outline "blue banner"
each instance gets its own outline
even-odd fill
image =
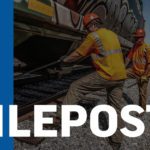
[[[13,1],[11,0],[1,0],[0,3],[0,105],[3,105],[3,135],[2,139],[0,136],[0,149],[3,150],[9,150],[13,149],[13,139],[11,138],[9,138],[9,105],[13,103]]]

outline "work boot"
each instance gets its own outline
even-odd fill
[[[54,129],[52,128],[59,129],[60,129],[61,125],[61,118],[58,116],[56,115],[58,114],[52,113],[48,116],[53,118],[53,124],[44,124],[43,127],[45,128],[49,128]]]
[[[120,150],[121,144],[122,143],[112,143],[111,146],[113,150]]]
[[[111,146],[113,150],[120,150],[121,146],[121,143],[117,143],[112,141],[111,138],[108,138],[109,143]]]

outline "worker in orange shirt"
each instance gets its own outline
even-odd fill
[[[146,110],[146,106],[147,92],[147,88],[150,75],[150,46],[146,45],[144,41],[145,36],[145,32],[144,29],[137,29],[136,34],[135,32],[134,36],[136,40],[136,43],[135,43],[133,48],[132,49],[129,53],[126,60],[126,66],[130,66],[127,70],[127,74],[129,78],[133,78],[137,79],[139,88],[139,105],[145,110]]]
[[[106,89],[107,93],[108,103],[109,104],[115,108],[118,114],[118,129],[115,135],[113,135],[110,139],[112,146],[114,150],[118,150],[121,144],[123,136],[120,131],[119,129],[123,127],[124,127],[124,125],[122,121],[120,116],[121,106],[121,101],[123,90],[123,86],[124,82],[127,77],[126,72],[123,56],[119,40],[117,35],[113,32],[105,28],[101,28],[103,24],[100,18],[95,14],[91,13],[84,16],[83,21],[85,27],[89,33],[79,48],[78,48],[67,57],[63,60],[63,64],[66,64],[74,62],[81,58],[86,56],[91,55],[95,69],[96,71],[76,81],[71,85],[69,90],[64,100],[63,104],[75,104],[84,98],[85,95],[93,92],[94,91],[98,91],[104,89]]]

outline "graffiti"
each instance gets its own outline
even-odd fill
[[[104,20],[106,19],[107,15],[107,11],[105,6],[103,5],[101,5],[99,6],[92,11],[97,14],[98,14],[101,19]]]
[[[125,4],[121,6],[120,13],[118,19],[118,20],[119,23],[123,22],[123,21],[125,18],[128,12],[128,9],[126,5]]]
[[[71,19],[73,24],[75,28],[82,22],[81,20],[81,16],[77,13],[73,11],[69,12],[71,13]]]
[[[83,15],[89,12],[94,12],[96,13],[104,20],[107,27],[117,32],[123,34],[121,35],[126,34],[123,36],[128,36],[128,35],[133,33],[137,27],[138,26],[138,22],[132,10],[130,10],[128,0],[100,0],[94,1],[84,0],[81,4],[81,0],[79,0],[75,2],[75,0],[66,0],[66,3],[63,4],[66,5],[68,8],[67,2],[75,5],[76,9],[77,12]],[[138,8],[140,7],[138,2]],[[138,1],[136,1],[135,6],[137,2]],[[70,8],[71,10],[71,7]]]
[[[114,4],[114,17],[117,21],[119,16],[120,12],[121,6],[121,1],[120,0],[116,0]]]
[[[71,28],[75,30],[83,30],[82,20],[82,16],[89,12],[95,12],[104,22],[106,27],[114,31],[120,35],[127,38],[131,36],[138,26],[140,22],[138,19],[139,17],[135,16],[134,12],[133,11],[129,6],[129,4],[128,0],[78,0],[49,0],[51,7],[54,8],[55,14],[55,16],[50,16],[51,19],[53,23],[57,24]],[[28,2],[27,0],[15,0],[15,3],[23,3]],[[140,8],[140,4],[137,1],[139,0],[135,0],[135,5],[139,5],[137,6],[138,10]],[[43,0],[43,3],[47,1]]]
[[[57,20],[59,25],[61,25],[69,27],[74,29],[78,29],[79,30],[81,26],[82,22],[82,16],[75,12],[57,3],[56,4]]]
[[[141,16],[142,14],[142,8],[141,8],[139,0],[135,0],[137,5],[138,10],[140,14]]]
[[[70,9],[74,10],[79,13],[83,15],[89,12],[94,12],[99,15],[102,20],[104,20],[106,27],[113,30],[118,33],[122,34],[123,36],[127,37],[134,32],[138,25],[138,23],[137,19],[134,14],[132,10],[130,10],[128,0],[96,0],[98,1],[88,0],[65,0],[67,1],[61,0],[58,1],[62,3],[63,1],[63,6],[64,5]],[[140,6],[138,5],[137,7],[139,8]],[[136,3],[134,4],[137,4],[137,0]]]
[[[128,0],[99,0],[92,2],[94,1],[83,0],[81,5],[80,2],[76,3],[78,10],[77,8],[77,12],[83,14],[83,15],[89,12],[94,12],[98,14],[105,22],[106,26],[107,27],[121,34],[126,37],[135,31],[138,25],[137,19],[135,15],[132,10],[132,8],[130,11]],[[137,2],[139,5],[138,0],[137,0],[135,4],[135,6]],[[139,8],[140,6],[138,5],[137,7]],[[78,5],[79,3],[80,5]]]
[[[76,11],[77,10],[78,0],[66,0],[65,5],[67,7],[72,10]]]

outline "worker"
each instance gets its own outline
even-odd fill
[[[63,64],[66,64],[74,62],[81,58],[86,56],[91,55],[95,69],[96,71],[72,83],[66,96],[64,99],[63,104],[69,105],[73,104],[77,104],[80,100],[84,99],[85,95],[94,92],[92,91],[97,91],[101,90],[106,89],[107,93],[108,103],[109,104],[115,108],[118,114],[118,124],[119,128],[117,130],[116,134],[109,138],[109,140],[111,143],[114,150],[118,150],[121,145],[121,144],[123,137],[119,129],[123,127],[124,127],[123,121],[122,121],[120,116],[121,106],[121,101],[123,89],[123,85],[125,80],[127,77],[123,56],[121,48],[118,37],[115,33],[105,28],[103,28],[103,23],[99,16],[94,13],[90,13],[86,15],[85,15],[83,19],[83,21],[84,25],[88,32],[89,33],[79,48],[78,48],[67,57],[63,59]]]
[[[129,53],[126,60],[126,65],[128,69],[127,70],[127,74],[128,78],[132,78],[137,79],[138,84],[139,88],[139,105],[145,110],[146,110],[146,106],[147,92],[147,88],[150,75],[150,46],[147,45],[144,41],[145,36],[145,32],[144,29],[136,29],[138,30],[134,33],[135,41],[136,41],[132,49]]]

